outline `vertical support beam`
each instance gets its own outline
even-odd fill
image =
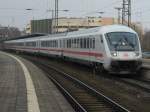
[[[55,0],[55,33],[59,32],[58,31],[58,0]]]
[[[129,27],[131,24],[131,0],[123,0],[123,4],[122,15],[122,24],[126,24],[126,20]]]
[[[125,18],[125,0],[123,0],[123,4],[122,15],[122,24],[124,24]]]
[[[120,16],[122,8],[118,7],[114,8],[118,11],[118,24],[120,24],[121,18],[121,14]]]
[[[131,0],[128,0],[128,26],[131,26]]]
[[[55,30],[55,23],[52,22],[55,22],[54,14],[54,10],[50,10],[52,11],[52,15],[51,24],[51,34],[53,34]]]

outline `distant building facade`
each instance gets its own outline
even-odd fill
[[[93,17],[89,17],[87,18],[59,18],[58,23],[58,27],[57,25],[58,31],[58,32],[62,32],[76,30],[82,29],[95,27],[105,25],[115,24],[116,22],[114,18],[105,18]]]
[[[58,32],[62,32],[73,31],[82,29],[95,27],[100,26],[107,25],[118,24],[118,19],[113,18],[109,17],[102,17],[104,18],[96,17],[79,18],[68,18],[64,17],[63,19],[63,17],[58,19],[58,25],[56,28],[54,24],[55,22],[56,21],[51,19],[35,20],[31,20],[30,24],[27,25],[26,29],[26,33],[30,34],[37,33],[55,33],[56,31]],[[142,25],[140,25],[136,23],[132,23],[132,26],[131,27],[137,31],[139,33],[140,37],[143,35]]]
[[[71,31],[82,29],[94,27],[105,25],[115,24],[118,21],[113,18],[100,18],[96,17],[80,18],[67,18],[63,17],[65,18],[59,18],[58,21],[58,26],[56,27],[54,26],[55,20],[50,19],[36,20],[32,20],[29,22],[31,23],[27,25],[26,29],[26,33],[30,34],[35,33],[52,33],[56,32],[56,28],[57,28],[58,32],[62,32]]]
[[[44,19],[42,20],[32,20],[31,19],[30,24],[29,23],[26,27],[26,32],[27,34],[42,33],[52,33],[52,28],[51,30],[52,24],[52,20],[50,19]]]

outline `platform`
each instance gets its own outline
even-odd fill
[[[53,83],[46,77],[42,71],[30,62],[26,60],[19,57],[14,56],[0,52],[0,112],[74,112],[73,108],[71,106],[64,97],[59,91]]]

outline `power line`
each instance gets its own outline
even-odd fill
[[[86,13],[85,15],[89,15],[92,14],[96,12],[102,11],[107,12],[105,11],[106,7],[108,11],[109,8],[112,8],[112,5],[117,5],[115,4],[120,2],[122,1],[118,0],[114,2],[112,2],[109,4],[97,10]]]

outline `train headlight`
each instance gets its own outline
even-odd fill
[[[114,58],[115,56],[116,58],[117,54],[116,52],[112,52],[111,54]]]

